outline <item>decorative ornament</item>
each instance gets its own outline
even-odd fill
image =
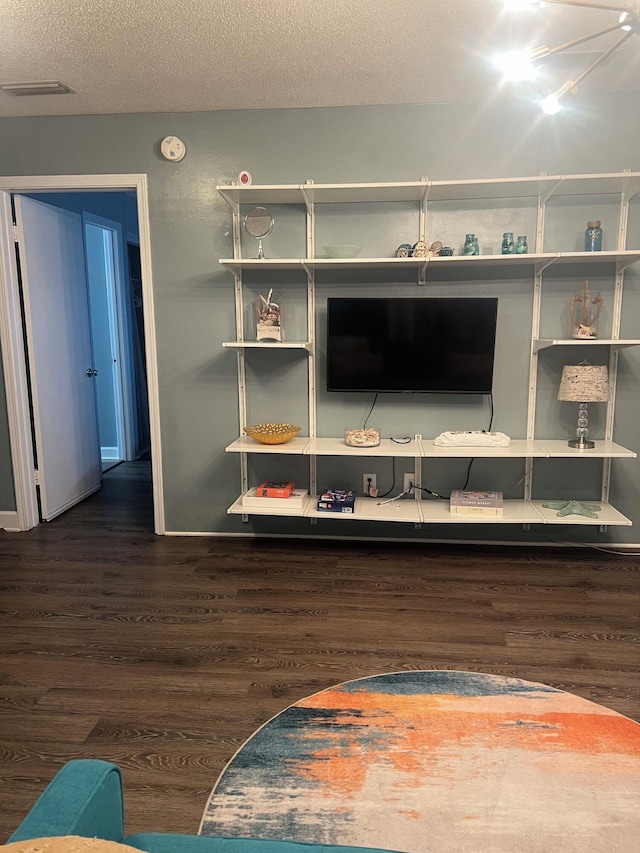
[[[428,256],[428,248],[426,242],[420,240],[415,243],[412,248],[412,257],[425,258]]]
[[[542,507],[548,509],[554,509],[559,511],[556,514],[557,517],[562,517],[570,515],[578,515],[594,519],[599,518],[597,514],[601,509],[600,505],[585,503],[574,500],[555,501],[543,502]]]
[[[257,305],[257,341],[282,341],[281,309],[279,304],[273,301],[273,289],[270,289],[266,298],[260,293]]]
[[[412,245],[407,243],[399,245],[395,252],[395,257],[402,258],[410,257],[412,252]]]
[[[251,185],[252,181],[252,177],[249,171],[243,170],[238,175],[238,183],[243,186]]]
[[[434,241],[429,247],[429,255],[436,256],[440,255],[441,251],[443,247],[443,243],[440,241]]]
[[[598,322],[602,309],[604,301],[600,293],[592,295],[589,289],[589,282],[585,280],[583,290],[575,294],[570,301],[570,314],[572,326],[572,337],[578,339],[594,339],[598,337]]]

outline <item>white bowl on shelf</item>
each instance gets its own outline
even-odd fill
[[[341,259],[352,258],[357,256],[362,251],[362,247],[353,245],[338,245],[334,246],[323,246],[323,249],[329,258]]]

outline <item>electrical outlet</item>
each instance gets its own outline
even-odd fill
[[[410,492],[411,487],[415,480],[415,475],[412,471],[408,473],[404,473],[403,488],[403,492],[408,493]]]
[[[376,487],[376,474],[363,474],[363,482],[362,493],[365,495],[374,495]]]

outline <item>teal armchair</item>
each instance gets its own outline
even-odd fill
[[[233,837],[216,837],[162,833],[142,833],[126,836],[124,826],[124,804],[121,771],[116,765],[101,760],[85,759],[70,761],[59,771],[7,842],[14,842],[43,837],[74,835],[84,837],[94,837],[122,843],[148,853],[386,853],[373,848],[350,847]]]

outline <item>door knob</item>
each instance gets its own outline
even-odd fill
[[[88,368],[86,371],[86,375],[89,377],[93,377],[98,375],[98,370],[96,369]]]

